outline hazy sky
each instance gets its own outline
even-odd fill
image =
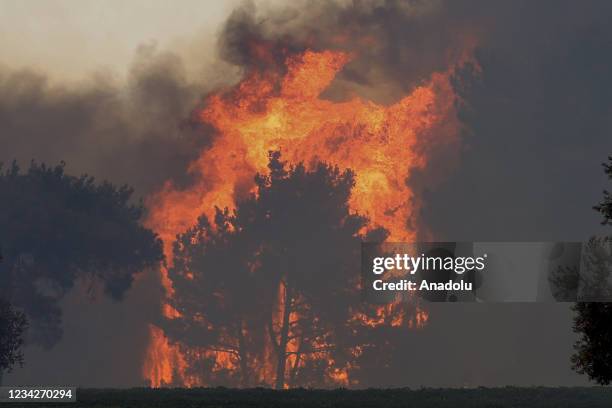
[[[184,0],[179,1],[159,0],[44,0],[0,0],[0,64],[12,68],[27,67],[50,73],[54,78],[69,79],[79,79],[98,70],[107,68],[120,75],[124,73],[137,47],[142,44],[157,43],[160,48],[174,48],[197,57],[199,52],[204,55],[212,49],[216,31],[238,1],[234,0],[212,1]],[[210,49],[202,49],[202,39],[208,39],[211,45]]]

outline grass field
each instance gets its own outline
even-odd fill
[[[284,391],[261,389],[238,390],[221,388],[207,389],[159,389],[155,390],[142,388],[125,390],[86,389],[78,390],[76,403],[52,404],[4,404],[8,407],[21,406],[31,408],[37,406],[127,408],[183,408],[200,407],[204,408],[223,407],[241,408],[260,407],[272,408],[289,407],[322,407],[337,408],[348,407],[421,408],[471,408],[492,407],[499,408],[534,407],[561,408],[565,407],[612,408],[612,388],[509,388],[482,389],[423,389],[419,390],[399,389],[341,390],[310,390],[300,389]]]

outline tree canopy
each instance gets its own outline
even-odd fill
[[[25,315],[21,312],[14,309],[9,302],[0,299],[0,385],[3,371],[11,371],[14,366],[23,364],[23,355],[22,348],[24,341],[24,333],[27,327],[27,321]]]
[[[214,221],[202,216],[197,225],[179,237],[174,247],[174,263],[169,272],[175,291],[171,304],[181,316],[166,322],[166,330],[174,338],[198,350],[199,373],[209,384],[270,385],[280,388],[291,386],[326,386],[325,381],[345,367],[343,354],[350,352],[351,318],[360,305],[359,280],[360,245],[368,219],[349,211],[348,201],[354,182],[353,173],[319,163],[309,170],[301,164],[287,168],[276,151],[270,155],[269,174],[256,176],[257,192],[238,202],[235,211],[218,208]],[[385,231],[375,230],[368,236],[372,239],[385,239]]]
[[[25,311],[31,324],[27,339],[45,346],[52,346],[61,336],[61,312],[58,302],[79,278],[103,285],[104,292],[118,300],[130,286],[135,274],[158,263],[162,258],[161,242],[153,232],[140,225],[144,210],[142,203],[132,203],[133,190],[127,186],[118,187],[108,182],[96,182],[93,177],[86,176],[76,177],[65,174],[64,164],[52,167],[32,162],[28,170],[23,173],[15,162],[4,170],[0,165],[0,246],[5,260],[0,265],[0,296]]]
[[[578,302],[574,307],[576,314],[574,321],[574,331],[581,336],[574,346],[575,352],[572,358],[573,368],[578,372],[586,375],[592,380],[603,385],[612,383],[612,304],[604,302]],[[612,254],[610,250],[611,236],[606,238],[594,239],[589,243],[587,256],[591,264],[589,267],[597,278],[593,289],[599,294],[605,294],[604,299],[609,299],[610,287],[609,277],[612,272]],[[602,225],[612,225],[612,197],[608,191],[604,191],[604,198],[601,203],[593,208],[603,216]],[[612,181],[612,157],[609,157],[609,163],[604,164],[605,172]]]

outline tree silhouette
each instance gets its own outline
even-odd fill
[[[602,222],[603,225],[612,225],[612,193],[604,189],[604,198],[602,202],[598,205],[593,208],[601,214],[604,218]],[[612,179],[612,156],[609,156],[608,159],[609,163],[603,163],[605,173],[607,174],[610,179]]]
[[[78,279],[88,280],[92,285],[101,284],[107,294],[116,299],[120,299],[125,290],[130,287],[134,274],[148,267],[157,265],[162,258],[161,243],[155,234],[138,223],[143,213],[142,204],[131,204],[132,189],[126,186],[117,187],[107,182],[97,183],[91,176],[74,177],[64,174],[64,165],[49,167],[33,163],[24,174],[14,162],[7,170],[0,169],[0,246],[3,250],[4,262],[0,264],[0,296],[25,312],[29,321],[28,340],[49,347],[61,338],[61,312],[58,302]]]
[[[287,168],[277,151],[270,154],[269,175],[256,177],[257,192],[238,203],[234,212],[218,209],[213,223],[202,217],[197,225],[179,237],[174,247],[174,264],[169,271],[176,293],[171,303],[182,316],[166,322],[166,331],[186,345],[200,347],[201,373],[209,383],[233,381],[244,386],[273,385],[277,388],[292,386],[322,386],[332,366],[338,343],[348,336],[350,317],[359,301],[358,288],[361,232],[366,224],[366,219],[349,211],[348,202],[354,182],[353,173],[317,163],[310,171],[301,164]],[[229,360],[221,367],[217,360],[221,358],[219,353]]]
[[[15,365],[23,365],[23,357],[22,348],[24,341],[24,334],[27,327],[27,321],[24,313],[16,310],[12,307],[10,303],[0,299],[0,386],[2,383],[2,376],[5,371],[10,372]]]
[[[602,385],[608,385],[612,380],[612,304],[603,302],[580,302],[575,304],[574,308],[576,315],[574,322],[574,331],[581,336],[574,346],[575,352],[572,358],[573,369]],[[592,239],[587,247],[588,269],[594,280],[585,285],[589,291],[586,298],[596,298],[602,296],[609,300],[610,288],[609,278],[612,266],[612,255],[610,249],[610,238]],[[612,196],[608,191],[604,191],[604,200],[593,208],[603,216],[602,225],[612,225]],[[609,163],[603,165],[606,173],[612,180],[612,157],[609,157]]]

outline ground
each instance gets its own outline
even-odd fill
[[[76,404],[0,404],[9,407],[23,406],[29,408],[40,406],[75,407],[124,408],[166,408],[213,408],[222,407],[241,408],[264,407],[268,408],[295,407],[318,407],[341,408],[345,407],[424,408],[481,408],[488,407],[500,408],[535,407],[558,408],[569,407],[608,408],[612,406],[612,388],[599,387],[587,388],[520,388],[509,387],[492,389],[485,388],[469,389],[424,389],[416,390],[404,389],[336,390],[313,390],[299,389],[280,392],[266,389],[239,390],[222,388],[208,389],[139,389],[117,390],[86,389],[78,390]]]

